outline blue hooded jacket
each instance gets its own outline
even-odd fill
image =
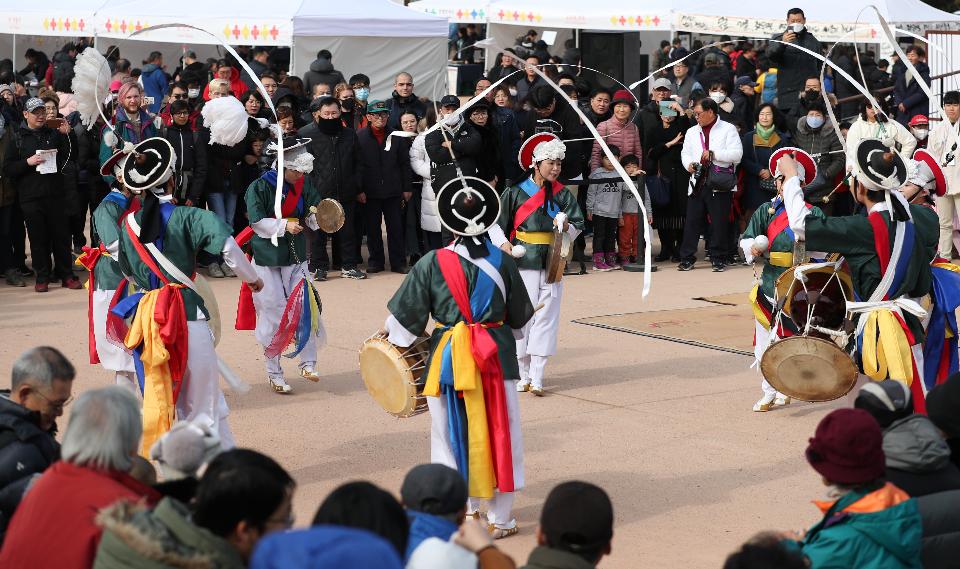
[[[426,539],[433,537],[446,541],[458,530],[458,526],[453,522],[438,516],[411,510],[407,510],[410,527],[407,548],[404,558],[405,562],[409,560],[414,550]]]
[[[402,569],[402,564],[393,546],[384,539],[366,530],[336,526],[320,525],[308,529],[274,533],[261,540],[255,550],[250,563],[250,569],[325,569],[356,568]]]

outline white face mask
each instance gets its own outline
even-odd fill
[[[805,28],[805,24],[801,23],[794,23],[791,25],[793,33],[797,34],[801,33]]]
[[[928,129],[924,128],[916,128],[912,130],[914,135],[918,140],[922,140],[928,137]]]
[[[200,90],[196,88],[190,88],[192,89],[188,89],[188,98],[193,99],[197,98],[200,94]]]
[[[721,91],[710,92],[710,98],[719,104],[723,102],[726,98],[726,94]]]
[[[822,127],[825,122],[824,117],[812,115],[808,115],[806,118],[806,121],[809,127],[815,129]]]

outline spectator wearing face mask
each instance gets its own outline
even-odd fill
[[[173,122],[173,118],[171,112],[171,107],[175,102],[180,101],[187,103],[189,114],[188,121],[191,129],[196,129],[196,121],[200,114],[200,110],[195,108],[196,98],[190,99],[190,89],[185,82],[175,82],[170,84],[167,95],[166,101],[159,115],[164,126],[170,126]]]
[[[831,192],[835,184],[834,179],[843,170],[845,159],[841,142],[831,124],[829,125],[825,106],[821,102],[811,104],[807,115],[798,119],[796,125],[796,131],[793,137],[793,145],[811,154],[817,164],[817,176],[805,189],[804,193],[808,202],[815,203],[828,215],[832,214],[833,203],[822,203],[822,198]]]
[[[353,90],[357,101],[357,110],[363,114],[365,114],[370,93],[370,78],[364,74],[354,74],[350,79],[348,83]]]
[[[793,133],[798,119],[806,115],[809,109],[812,105],[824,102],[822,93],[823,89],[819,76],[811,76],[806,79],[804,84],[803,91],[798,94],[799,99],[793,106],[788,117],[788,123]],[[828,92],[827,99],[832,107],[836,107],[836,98],[833,94]]]
[[[927,139],[929,135],[929,124],[928,119],[925,115],[919,114],[911,118],[909,125],[908,125],[911,133],[917,141],[917,148],[926,148],[927,144]]]
[[[849,130],[847,136],[846,172],[853,171],[856,160],[856,150],[862,140],[867,139],[879,139],[888,147],[897,151],[904,160],[910,160],[917,145],[917,140],[906,127],[895,121],[889,120],[885,114],[876,110],[868,101],[862,101],[860,105],[860,114]]]
[[[736,125],[739,130],[742,126],[738,121],[738,117],[734,116],[733,112],[735,107],[734,102],[730,99],[725,83],[721,82],[716,82],[709,84],[708,97],[718,104],[720,111],[719,116],[723,121]]]
[[[732,72],[723,63],[723,56],[717,53],[709,52],[704,57],[703,62],[704,68],[696,75],[696,79],[699,84],[710,89],[712,85],[719,84],[725,95],[732,91],[733,81]]]
[[[807,77],[819,75],[821,64],[819,60],[798,49],[788,47],[782,43],[771,42],[767,49],[767,56],[778,71],[777,86],[778,104],[782,112],[789,114],[798,104],[798,94],[802,88]],[[806,16],[801,8],[793,8],[788,11],[785,31],[774,35],[772,39],[796,45],[818,54],[822,51],[820,43],[806,27]]]
[[[190,124],[190,109],[188,103],[182,100],[175,100],[169,109],[172,119],[172,123],[161,128],[161,134],[173,147],[177,157],[174,177],[175,189],[173,194],[178,203],[189,206],[202,203],[206,179],[207,159],[205,146],[199,143],[199,137]]]
[[[341,121],[344,127],[349,128],[355,131],[367,126],[367,121],[361,106],[356,98],[355,91],[349,84],[342,82],[335,86],[333,94],[340,106],[340,115]]]
[[[452,114],[461,106],[457,96],[447,95],[440,100],[440,121],[443,125],[426,136],[425,147],[432,164],[432,190],[438,195],[445,185],[457,177],[457,166],[465,176],[477,176],[477,161],[483,149],[483,137],[466,119],[463,113],[453,118]]]

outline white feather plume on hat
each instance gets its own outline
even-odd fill
[[[75,75],[72,81],[71,88],[78,102],[77,109],[80,115],[82,124],[88,129],[92,128],[101,112],[101,103],[110,96],[109,87],[111,80],[110,68],[105,58],[99,51],[92,47],[88,47],[81,54],[77,56],[74,68]]]
[[[206,102],[201,112],[204,123],[210,130],[210,144],[218,143],[227,146],[233,146],[244,140],[247,134],[248,124],[248,115],[242,103],[233,96],[212,99]]]

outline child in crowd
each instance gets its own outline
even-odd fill
[[[621,268],[617,260],[616,245],[618,226],[620,222],[622,193],[625,189],[624,185],[610,160],[605,154],[602,159],[601,167],[595,169],[590,175],[591,181],[597,181],[589,185],[586,202],[587,219],[593,223],[593,270],[603,272]],[[618,147],[611,145],[609,147],[612,154],[619,159],[620,151]],[[599,181],[608,177],[610,181]]]
[[[637,262],[640,241],[639,210],[636,196],[623,184],[618,238],[619,260],[620,264],[633,263]],[[620,161],[623,168],[634,181],[638,191],[642,193],[647,214],[646,224],[652,224],[652,204],[643,182],[639,158],[635,155],[630,154],[622,157]]]

